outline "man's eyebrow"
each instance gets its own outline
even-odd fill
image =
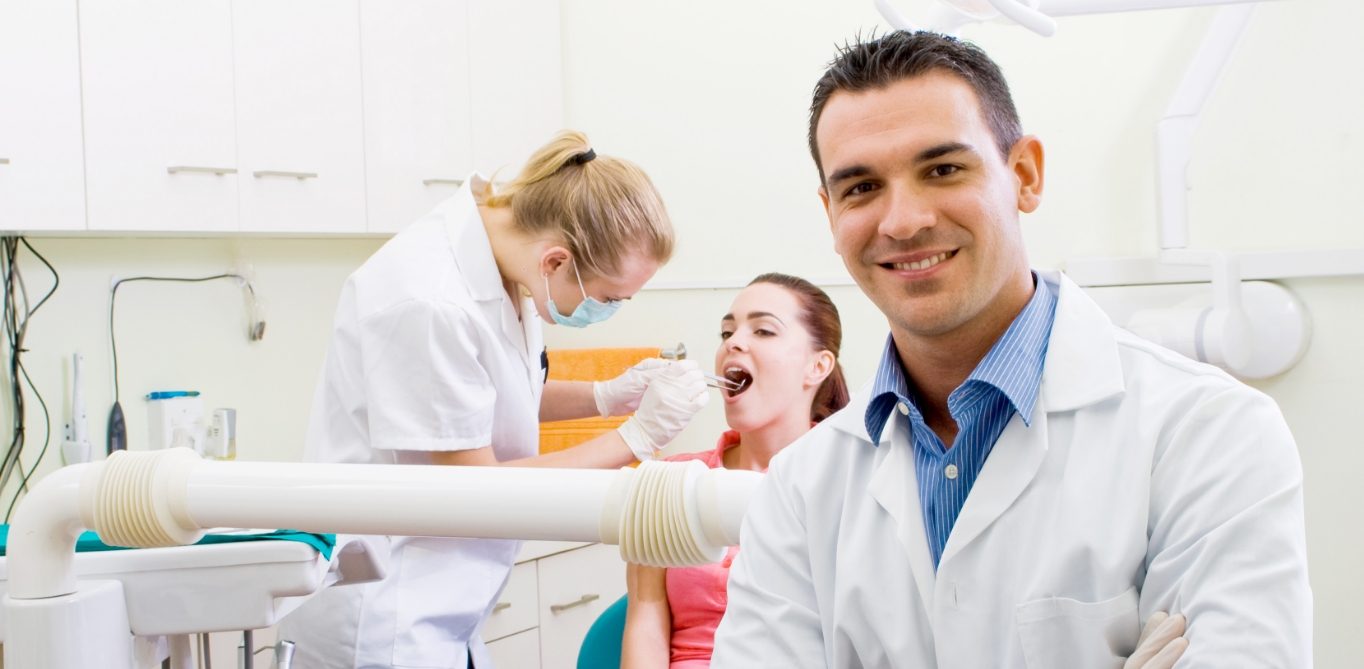
[[[931,147],[920,152],[914,158],[914,163],[921,163],[926,162],[954,153],[963,152],[974,153],[975,149],[970,145],[958,142],[948,142]]]
[[[830,174],[827,179],[828,186],[832,186],[842,181],[850,179],[864,176],[870,173],[870,169],[863,165],[856,165],[842,168]]]

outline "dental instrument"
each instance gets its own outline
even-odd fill
[[[707,385],[713,388],[733,392],[737,392],[743,389],[747,385],[747,381],[741,382],[736,381],[709,373],[702,373],[707,380]]]

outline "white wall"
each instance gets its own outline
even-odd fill
[[[116,310],[121,404],[126,416],[130,449],[147,447],[145,394],[154,390],[199,390],[206,410],[229,406],[238,409],[238,455],[243,460],[292,460],[301,456],[303,435],[313,387],[329,335],[332,314],[341,283],[381,242],[374,239],[261,240],[32,238],[29,242],[55,266],[62,280],[56,294],[31,319],[23,362],[47,405],[53,424],[52,443],[38,473],[60,465],[61,426],[69,419],[70,355],[79,350],[85,357],[83,384],[91,437],[97,451],[103,453],[107,418],[112,401],[112,371],[109,350],[109,293],[111,277],[143,275],[191,277],[212,275],[249,263],[255,274],[253,285],[265,305],[266,335],[260,342],[248,342],[243,292],[232,282],[223,280],[197,284],[130,282],[119,287]],[[26,463],[37,457],[42,446],[44,422],[35,396],[28,389]],[[44,268],[24,249],[20,265],[29,294],[35,299],[52,284]],[[7,507],[15,489],[11,485],[0,498]],[[7,401],[2,412],[8,430],[10,408]]]
[[[855,2],[563,0],[566,108],[568,124],[588,132],[599,151],[633,158],[652,174],[666,198],[681,238],[677,258],[659,274],[659,282],[744,281],[763,271],[786,271],[814,278],[845,278],[814,191],[817,177],[804,145],[809,91],[839,42],[883,25],[869,0]],[[1349,0],[1287,1],[1260,6],[1205,111],[1191,168],[1192,246],[1241,250],[1364,247],[1364,170],[1359,161],[1364,92],[1356,72],[1364,58],[1364,5]],[[1012,86],[1027,131],[1041,136],[1047,148],[1047,190],[1043,207],[1023,223],[1034,264],[1055,267],[1076,256],[1151,254],[1156,241],[1152,130],[1214,10],[1202,9],[1061,19],[1057,37],[1047,40],[1010,26],[975,26],[963,32],[999,60]],[[1354,666],[1354,639],[1364,627],[1364,581],[1357,572],[1364,559],[1364,499],[1356,475],[1364,467],[1364,439],[1352,419],[1364,397],[1364,277],[1286,281],[1311,309],[1316,328],[1311,351],[1293,372],[1257,385],[1279,401],[1297,438],[1305,470],[1310,567],[1316,601],[1316,655],[1318,667]],[[606,325],[582,333],[553,328],[546,340],[562,346],[687,344],[694,358],[710,362],[732,290],[646,291]],[[830,290],[845,316],[844,364],[854,388],[867,380],[886,333],[884,321],[854,287]],[[724,425],[717,401],[682,436],[681,450],[709,447]],[[896,2],[911,17],[928,5],[924,0]]]
[[[679,256],[657,278],[662,282],[714,280],[740,283],[763,271],[785,271],[813,278],[845,279],[815,195],[815,174],[804,145],[808,93],[839,41],[881,25],[869,2],[563,0],[562,9],[567,124],[588,131],[599,151],[629,157],[646,167],[664,194],[680,233]],[[144,393],[157,389],[199,389],[207,407],[232,406],[239,410],[241,459],[283,460],[299,458],[306,416],[341,280],[380,244],[377,240],[173,240],[41,238],[32,241],[62,272],[62,288],[31,324],[26,365],[53,412],[55,450],[63,417],[64,359],[77,349],[87,354],[86,387],[93,437],[101,444],[110,396],[107,318],[109,277],[139,274],[205,275],[223,271],[242,258],[255,266],[257,289],[268,305],[265,341],[248,344],[239,290],[225,283],[204,285],[127,284],[119,290],[118,325],[123,400],[133,447],[145,442]],[[1192,168],[1193,244],[1231,249],[1364,247],[1358,119],[1364,118],[1364,92],[1356,73],[1364,53],[1357,27],[1364,24],[1364,7],[1348,0],[1286,1],[1260,8],[1209,107]],[[1012,84],[1028,131],[1041,135],[1048,149],[1048,190],[1042,210],[1025,220],[1029,249],[1038,266],[1054,266],[1074,256],[1148,253],[1155,242],[1151,128],[1209,17],[1208,10],[1176,10],[1146,14],[1062,19],[1058,37],[1048,41],[1009,27],[976,27],[967,32],[1000,60]],[[1285,376],[1258,385],[1280,401],[1298,440],[1305,468],[1311,569],[1317,602],[1317,665],[1325,667],[1356,665],[1353,643],[1364,621],[1354,602],[1364,599],[1364,537],[1357,471],[1364,470],[1364,442],[1351,420],[1364,396],[1364,277],[1287,282],[1311,309],[1317,330],[1307,359]],[[709,362],[732,290],[646,291],[607,324],[585,331],[550,328],[551,346],[687,344],[694,358]],[[830,289],[845,316],[844,364],[853,387],[867,379],[886,333],[885,322],[855,287]],[[724,425],[720,408],[712,405],[684,435],[679,449],[709,447]],[[41,447],[42,415],[30,399],[28,463]],[[45,286],[40,265],[23,260],[30,294]],[[905,12],[915,13],[925,1],[900,0]],[[38,474],[58,464],[50,452]]]

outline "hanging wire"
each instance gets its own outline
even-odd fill
[[[28,490],[27,484],[47,453],[51,442],[51,417],[46,403],[23,363],[24,343],[30,318],[53,296],[60,284],[60,276],[53,266],[25,237],[4,237],[0,247],[0,264],[4,270],[3,320],[9,355],[10,400],[14,410],[14,427],[9,449],[5,454],[0,474],[0,490],[9,483],[16,468],[20,473],[20,484],[7,508],[4,519],[7,524],[19,497]],[[23,389],[24,383],[28,386],[41,409],[45,426],[45,434],[41,451],[28,469],[23,468],[21,459],[26,440],[25,402]],[[20,243],[41,262],[54,278],[52,286],[37,303],[30,306],[25,283],[16,261]]]
[[[117,290],[125,283],[143,281],[197,283],[223,279],[235,279],[242,283],[249,294],[254,305],[255,295],[253,286],[244,276],[234,273],[224,273],[210,276],[186,278],[182,277],[147,276],[128,277],[115,281],[111,289],[109,308],[109,332],[111,352],[115,403],[120,401],[118,354],[116,341],[115,326],[115,309]]]

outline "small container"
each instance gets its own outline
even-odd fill
[[[219,408],[214,410],[207,431],[203,453],[203,457],[220,460],[234,460],[236,455],[236,411],[232,408]]]

